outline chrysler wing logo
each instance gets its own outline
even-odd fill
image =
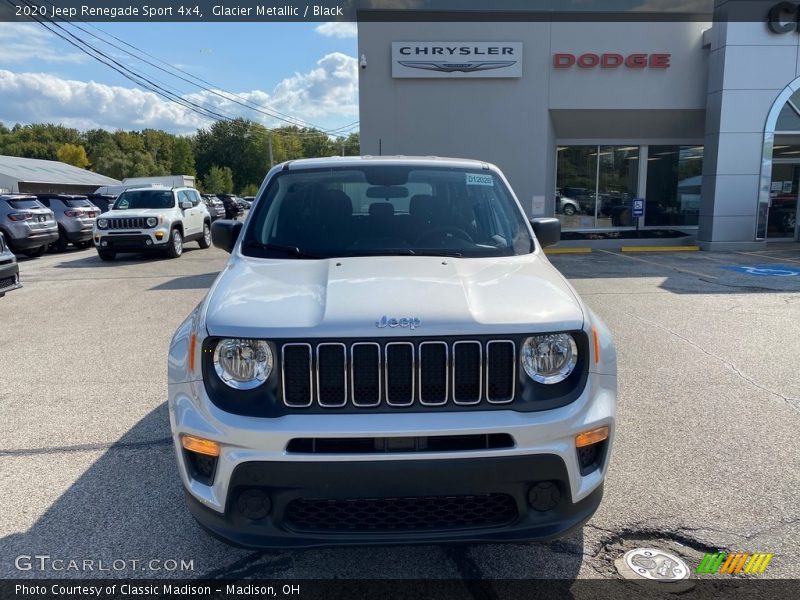
[[[455,72],[465,72],[463,73],[491,70],[505,68],[515,65],[518,61],[480,61],[458,62],[430,61],[397,61],[401,65],[410,68],[450,73]]]

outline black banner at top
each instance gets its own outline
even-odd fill
[[[782,19],[790,20],[800,14],[800,2],[778,2],[771,0],[696,0],[674,3],[674,9],[667,3],[654,3],[643,0],[583,0],[579,3],[570,4],[560,0],[384,0],[313,0],[309,2],[257,0],[253,2],[241,0],[76,0],[0,0],[0,21],[45,21],[104,22],[115,21],[138,22],[221,22],[386,21],[442,21],[515,22],[533,21],[634,22],[707,21],[716,20],[766,22],[777,10]]]

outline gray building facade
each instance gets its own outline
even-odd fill
[[[604,233],[639,229],[689,233],[703,249],[753,249],[770,240],[798,239],[798,202],[800,175],[800,35],[786,14],[770,20],[766,7],[763,21],[603,22],[360,22],[359,27],[361,154],[436,155],[475,158],[495,163],[505,172],[530,216],[558,216],[565,231]]]

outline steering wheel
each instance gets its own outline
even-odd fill
[[[451,226],[439,226],[424,232],[417,237],[417,242],[421,242],[429,240],[434,237],[438,240],[443,241],[445,235],[449,234],[453,237],[461,239],[470,243],[474,243],[474,241],[467,231],[457,227]]]

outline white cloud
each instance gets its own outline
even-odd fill
[[[142,89],[65,79],[46,73],[16,73],[0,69],[0,121],[11,123],[55,122],[82,129],[100,127],[108,129],[139,129],[147,127],[159,128],[178,133],[188,133],[210,124],[210,120],[184,107]],[[358,113],[358,71],[356,59],[341,53],[331,53],[319,60],[315,68],[305,73],[296,73],[280,82],[271,92],[256,90],[236,93],[242,98],[303,120],[335,126],[355,120]],[[285,123],[206,91],[183,95],[186,99],[231,117],[246,117],[270,126],[278,126]]]
[[[32,60],[36,60],[52,62],[83,62],[89,58],[83,53],[71,47],[65,48],[66,44],[56,41],[55,37],[41,26],[28,23],[22,23],[0,22],[0,61],[19,63]]]
[[[315,29],[315,31],[320,34],[327,37],[346,38],[353,38],[357,37],[357,24],[353,22],[328,22],[318,25]]]

